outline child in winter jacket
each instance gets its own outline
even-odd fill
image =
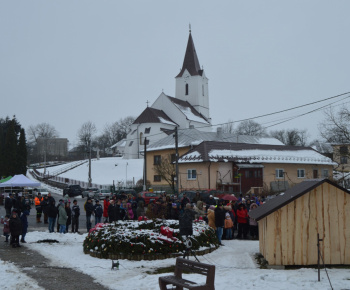
[[[9,223],[9,227],[11,235],[11,243],[13,248],[18,247],[20,247],[19,241],[19,237],[22,233],[22,224],[20,219],[15,211],[13,211],[10,218]]]
[[[225,215],[225,222],[226,238],[227,240],[231,240],[232,238],[232,234],[233,222],[229,213],[227,212]]]
[[[5,242],[8,242],[8,238],[10,233],[9,224],[9,217],[11,216],[7,215],[4,217],[6,218],[2,217],[1,218],[1,224],[5,225],[4,226],[3,231],[3,235],[4,235],[6,239]]]
[[[131,203],[127,203],[127,215],[129,220],[133,220],[134,216],[133,209],[132,211]]]

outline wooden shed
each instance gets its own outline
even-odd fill
[[[269,201],[249,213],[250,216],[258,221],[259,231],[259,245],[260,251],[270,265],[316,265],[318,257],[317,246],[317,233],[322,241],[320,244],[320,249],[326,265],[350,265],[350,192],[327,179],[322,180],[308,180],[296,185],[284,193]]]

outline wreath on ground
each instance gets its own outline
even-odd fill
[[[121,221],[103,224],[98,224],[91,230],[89,234],[85,239],[83,245],[84,249],[84,253],[88,254],[92,253],[96,253],[98,257],[104,258],[108,258],[114,255],[122,255],[126,256],[141,255],[178,254],[184,252],[186,248],[185,239],[179,235],[179,222],[175,220],[168,220],[154,219],[156,220],[138,221]],[[195,251],[209,249],[218,248],[219,244],[215,231],[211,228],[203,221],[193,221],[193,235],[189,237],[192,243],[191,249]]]

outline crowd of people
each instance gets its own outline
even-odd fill
[[[198,191],[191,201],[185,192],[181,198],[176,195],[170,195],[162,194],[159,198],[149,202],[148,206],[141,194],[134,196],[130,194],[122,196],[113,195],[111,198],[107,196],[103,201],[87,198],[84,207],[86,219],[86,230],[89,232],[93,226],[101,222],[106,223],[122,220],[139,220],[157,218],[165,219],[182,220],[186,219],[185,224],[190,220],[204,220],[214,229],[221,245],[222,239],[258,239],[258,223],[248,215],[249,211],[259,206],[263,203],[262,199],[253,195],[244,197],[240,196],[238,200],[227,201],[215,198],[211,195],[205,200]],[[49,194],[42,197],[39,191],[34,198],[36,214],[36,222],[41,224],[43,216],[43,222],[48,225],[49,233],[55,232],[55,226],[58,227],[56,231],[63,234],[68,232],[71,225],[71,233],[79,233],[79,219],[81,212],[77,200],[73,200],[73,206],[67,195],[60,199],[57,205],[55,199]],[[6,216],[1,218],[1,223],[5,225],[3,232],[7,242],[10,234],[12,247],[19,247],[19,235],[24,243],[28,225],[27,217],[31,208],[30,201],[24,195],[11,193],[5,199]]]

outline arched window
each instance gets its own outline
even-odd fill
[[[202,85],[202,96],[204,96],[204,85]]]
[[[189,91],[189,86],[187,83],[185,86],[185,95],[188,95]]]
[[[143,134],[144,133],[140,132],[140,145],[143,145]]]

